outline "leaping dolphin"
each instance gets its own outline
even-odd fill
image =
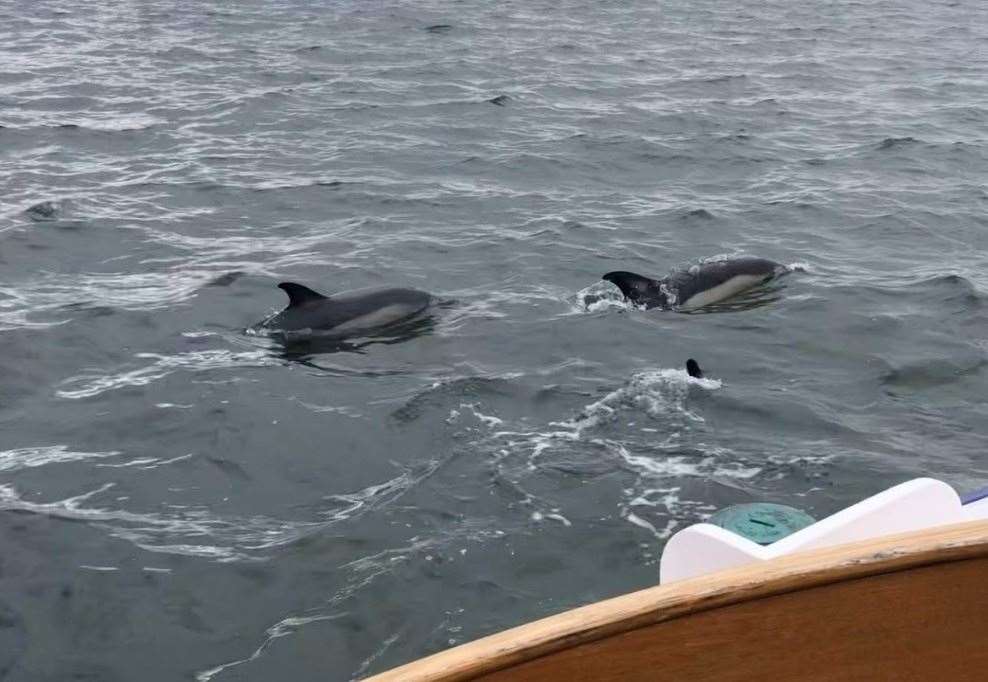
[[[786,266],[767,259],[751,257],[740,257],[704,262],[672,273],[664,278],[656,280],[630,272],[621,271],[609,272],[602,278],[618,286],[626,298],[637,305],[643,305],[647,308],[674,308],[678,310],[692,310],[718,302],[771,280],[790,271]]]
[[[326,296],[300,284],[289,282],[282,282],[277,285],[289,296],[289,305],[257,326],[268,330],[284,332],[301,332],[310,330],[322,336],[331,336],[335,338],[358,335],[407,321],[426,310],[434,300],[430,294],[410,288],[393,288],[358,291]]]

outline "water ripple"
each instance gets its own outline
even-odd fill
[[[0,471],[16,471],[22,469],[42,466],[50,464],[106,458],[119,456],[121,453],[113,451],[107,452],[79,452],[71,450],[65,445],[29,447],[0,451]]]
[[[223,369],[274,366],[282,363],[263,350],[253,351],[206,350],[188,352],[175,355],[162,355],[151,353],[138,353],[135,357],[142,359],[151,359],[155,361],[139,368],[108,374],[96,370],[64,380],[56,391],[58,397],[72,400],[87,398],[128,387],[145,386],[181,370],[196,372]]]
[[[0,6],[0,415],[4,436],[0,507],[83,523],[57,524],[60,562],[40,562],[28,585],[11,573],[11,606],[37,622],[38,650],[65,650],[63,608],[40,608],[24,594],[59,594],[70,566],[113,567],[117,547],[175,562],[169,588],[201,624],[193,640],[161,602],[158,582],[131,584],[124,605],[106,591],[70,612],[95,617],[101,644],[25,676],[129,679],[141,675],[151,643],[188,652],[181,660],[160,660],[162,677],[270,677],[273,670],[347,680],[573,602],[573,594],[604,596],[654,582],[654,561],[667,534],[723,505],[760,498],[807,506],[821,516],[908,476],[935,474],[960,485],[983,484],[985,324],[988,178],[988,4],[975,2],[752,1],[504,3],[313,3],[306,0],[259,0],[251,4],[12,2]],[[456,299],[429,336],[345,354],[293,353],[238,332],[284,302],[272,283],[290,278],[329,292],[389,285],[411,286]],[[677,263],[724,251],[808,264],[773,305],[727,307],[714,316],[634,312],[599,275],[619,267],[657,275]],[[426,559],[456,541],[476,540],[459,574]],[[13,526],[3,535],[11,561],[29,561],[37,550]],[[694,383],[677,367],[697,356],[724,384]],[[272,579],[263,593],[237,570],[262,560]],[[117,570],[79,579],[128,580],[124,560]],[[93,543],[87,525],[128,542]],[[231,620],[229,600],[252,604]],[[235,672],[216,665],[243,658]]]

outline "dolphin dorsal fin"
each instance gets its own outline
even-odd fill
[[[690,377],[697,378],[703,378],[704,375],[699,365],[695,359],[691,358],[687,360],[686,366],[687,372]]]
[[[329,298],[309,288],[299,284],[291,282],[280,282],[277,286],[285,292],[289,298],[289,307],[299,306],[309,302],[328,299]]]
[[[623,271],[615,271],[606,274],[601,278],[616,285],[628,299],[636,302],[642,299],[656,284],[655,280],[634,273]]]

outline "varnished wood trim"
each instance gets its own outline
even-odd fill
[[[977,521],[892,536],[793,555],[631,593],[569,611],[492,635],[422,659],[370,678],[366,682],[454,682],[469,680],[555,652],[688,615],[756,599],[864,577],[906,570],[917,567],[988,556],[988,521]]]

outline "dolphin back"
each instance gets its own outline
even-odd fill
[[[626,271],[616,271],[605,274],[603,279],[616,285],[628,300],[648,308],[661,307],[689,310],[715,303],[757,286],[789,271],[785,266],[767,259],[752,257],[737,257],[702,262],[674,271],[664,278],[657,280]]]
[[[288,293],[290,301],[287,307],[261,324],[264,328],[274,331],[290,332],[307,330],[317,333],[327,333],[340,336],[362,333],[395,324],[412,317],[428,308],[434,299],[428,293],[412,289],[396,288],[361,291],[323,296],[301,285],[284,283],[279,286]]]
[[[785,266],[767,259],[752,257],[739,257],[703,262],[673,273],[667,279],[670,286],[675,292],[677,305],[684,309],[692,309],[718,302],[736,295],[751,288],[767,282],[786,272]]]

